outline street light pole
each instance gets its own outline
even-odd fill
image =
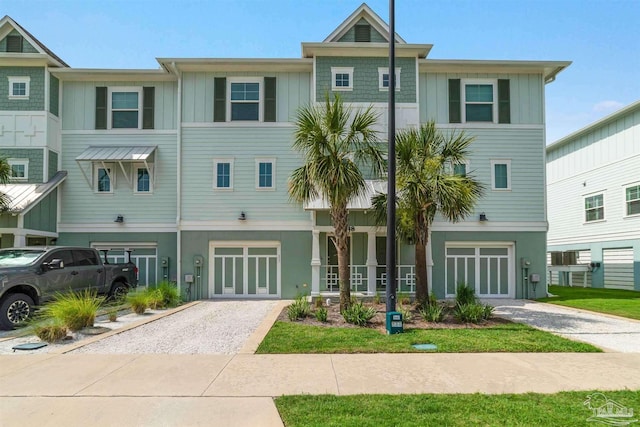
[[[394,0],[389,0],[389,64],[388,73],[389,77],[388,104],[388,163],[387,216],[386,261],[386,275],[387,279],[386,288],[386,309],[387,313],[396,310],[396,202],[396,169],[395,146],[395,31]]]

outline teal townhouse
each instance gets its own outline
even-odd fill
[[[412,44],[389,32],[387,24],[364,3],[321,42],[303,42],[301,59],[158,58],[158,70],[84,69],[69,67],[8,16],[0,25],[0,152],[12,163],[13,181],[2,188],[5,193],[31,192],[2,216],[2,246],[36,244],[83,245],[110,250],[114,260],[130,251],[139,268],[142,285],[174,279],[188,298],[291,298],[302,293],[327,296],[338,293],[337,253],[330,238],[333,231],[325,202],[320,199],[303,206],[289,200],[288,177],[304,160],[292,148],[297,109],[336,95],[355,108],[372,107],[381,114],[377,128],[385,138],[389,90],[388,45],[391,36],[396,42],[396,127],[401,129],[434,120],[443,131],[463,130],[475,137],[468,163],[455,166],[456,173],[473,173],[487,188],[473,215],[456,224],[439,219],[433,226],[427,256],[430,281],[437,298],[452,297],[459,282],[470,283],[481,297],[532,297],[546,292],[545,126],[544,89],[570,62],[428,59],[431,44]],[[368,193],[350,203],[351,287],[357,295],[372,295],[385,289],[386,227],[375,224],[369,196],[387,190],[383,177],[367,176]],[[408,293],[415,291],[413,245],[398,243],[398,289]]]

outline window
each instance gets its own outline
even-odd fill
[[[625,188],[626,212],[627,216],[640,214],[640,184]]]
[[[492,123],[496,121],[496,112],[497,104],[495,101],[497,97],[495,80],[464,80],[463,83],[463,122],[487,122]]]
[[[11,169],[11,180],[20,181],[28,179],[28,173],[29,159],[8,159],[8,163]]]
[[[9,85],[9,99],[28,99],[30,90],[30,77],[26,76],[27,77],[8,77]]]
[[[604,205],[603,194],[594,195],[585,197],[585,222],[591,222],[595,221],[604,220]]]
[[[389,76],[388,67],[378,67],[379,79],[379,90],[384,91],[388,91],[389,85]],[[400,91],[400,75],[401,69],[396,67],[395,76],[395,85],[396,91]]]
[[[353,90],[353,67],[331,67],[332,81],[332,91],[349,91]]]
[[[233,161],[230,159],[218,159],[214,161],[214,189],[229,190],[233,189]]]
[[[467,170],[468,164],[466,163],[457,163],[453,165],[453,174],[456,175],[463,176],[463,177],[467,175]]]
[[[240,81],[229,79],[230,83],[230,113],[231,121],[261,121],[260,113],[261,109],[261,89],[260,84],[263,79],[253,79]]]
[[[275,190],[275,159],[256,159],[256,188],[260,190]]]
[[[113,173],[111,168],[105,168],[96,164],[95,169],[95,191],[99,193],[113,193],[113,188],[115,184],[115,177]]]
[[[151,193],[152,189],[151,179],[149,171],[145,166],[135,166],[135,173],[136,180],[135,193]]]
[[[109,121],[108,127],[115,129],[119,128],[130,129],[137,129],[141,128],[141,100],[142,88],[138,87],[114,87],[109,89],[109,96],[108,100],[110,113],[108,117]]]
[[[510,169],[510,160],[491,160],[492,186],[492,190],[511,190]]]

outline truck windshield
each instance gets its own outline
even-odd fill
[[[44,250],[31,250],[11,249],[6,250],[0,250],[0,266],[23,266],[27,265],[31,263],[37,258],[44,253]]]

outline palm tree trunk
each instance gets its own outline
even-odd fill
[[[426,253],[426,248],[428,241],[428,227],[425,223],[424,218],[419,217],[417,221],[417,236],[415,248],[415,261],[416,301],[419,306],[424,307],[428,304],[429,298],[429,292],[427,272]]]
[[[340,292],[340,310],[342,311],[350,307],[351,303],[350,286],[350,276],[348,240],[348,213],[345,202],[332,208],[331,212],[335,233],[335,242],[338,258],[339,286]]]

